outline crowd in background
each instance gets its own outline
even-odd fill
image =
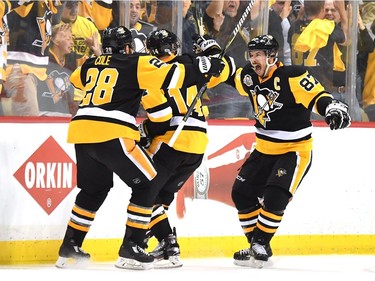
[[[146,52],[145,41],[149,32],[162,27],[176,33],[180,37],[183,53],[192,51],[192,35],[197,33],[215,38],[224,49],[232,32],[250,1],[228,0],[196,1],[189,0],[175,1],[140,0],[118,1],[83,0],[79,1],[40,1],[27,1],[21,5],[8,6],[7,1],[0,1],[0,13],[2,20],[0,27],[1,36],[0,73],[1,86],[0,101],[0,115],[11,116],[74,116],[83,93],[74,90],[69,80],[70,73],[90,56],[97,56],[101,54],[101,34],[106,27],[112,27],[120,24],[130,28],[133,34],[135,50],[139,52]],[[295,64],[308,66],[314,75],[336,98],[349,104],[353,121],[375,121],[375,76],[373,71],[375,62],[375,1],[352,1],[336,0],[306,1],[256,0],[248,17],[234,40],[227,49],[227,54],[233,57],[238,68],[247,64],[247,44],[252,37],[266,33],[273,35],[279,43],[279,60],[286,65]],[[209,119],[253,118],[253,113],[248,98],[242,96],[233,88],[224,83],[206,91],[203,98]],[[142,109],[138,115],[142,118]]]

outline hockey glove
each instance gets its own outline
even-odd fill
[[[203,56],[215,57],[219,57],[219,56],[221,52],[221,48],[217,42],[213,39],[210,38],[205,35],[204,37],[199,35],[200,34],[194,34],[192,38],[193,42],[193,50],[195,54]]]
[[[351,118],[348,112],[348,105],[338,100],[333,99],[330,104],[326,107],[325,120],[328,125],[329,125],[331,130],[343,129],[351,125]]]
[[[207,75],[218,77],[222,71],[225,65],[225,63],[220,59],[212,57],[202,56],[198,56],[196,59],[196,63],[201,73]]]
[[[147,132],[147,128],[145,123],[146,121],[146,120],[139,124],[138,129],[140,133],[140,138],[139,145],[146,149],[150,147],[152,139],[150,137]]]

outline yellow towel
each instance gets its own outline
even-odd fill
[[[310,50],[314,48],[321,48],[326,46],[328,39],[329,35],[333,32],[335,25],[334,21],[329,20],[325,19],[314,19],[302,32],[298,38],[294,47],[296,51],[305,52]]]

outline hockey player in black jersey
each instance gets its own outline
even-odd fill
[[[238,217],[244,233],[250,245],[249,248],[234,253],[234,261],[235,265],[261,267],[273,254],[269,243],[280,225],[285,210],[310,167],[312,159],[312,125],[309,114],[313,111],[324,117],[331,130],[347,128],[351,122],[347,105],[339,101],[333,99],[331,94],[325,90],[321,83],[309,73],[305,67],[297,66],[284,66],[277,58],[278,43],[271,35],[263,35],[253,38],[248,44],[249,59],[250,63],[242,68],[237,69],[235,74],[227,82],[236,88],[241,95],[249,96],[254,111],[256,139],[256,144],[254,149],[239,171],[232,188],[232,199],[238,212]]]
[[[162,89],[167,89],[187,87],[206,80],[206,76],[219,74],[222,69],[221,61],[213,58],[201,57],[190,64],[166,64],[156,57],[145,54],[132,53],[133,44],[131,33],[126,27],[107,28],[102,35],[103,54],[89,59],[72,73],[70,79],[75,88],[85,91],[77,112],[69,124],[67,142],[75,144],[77,167],[77,186],[80,190],[75,201],[59,253],[59,257],[56,263],[56,267],[66,267],[70,259],[78,261],[87,261],[91,256],[80,248],[95,218],[96,214],[113,186],[113,173],[117,174],[132,190],[130,201],[127,210],[127,218],[125,235],[120,249],[116,267],[132,269],[147,269],[153,266],[154,257],[146,253],[144,243],[149,224],[156,195],[153,186],[153,180],[157,172],[151,160],[146,153],[137,143],[140,139],[140,134],[135,121],[143,92],[148,89],[155,91]]]
[[[147,149],[155,164],[158,174],[155,179],[154,186],[159,192],[153,210],[150,226],[150,234],[156,237],[160,243],[149,253],[155,257],[154,267],[168,268],[181,266],[179,245],[177,241],[176,232],[170,225],[167,214],[168,209],[173,200],[175,195],[194,172],[201,165],[208,142],[206,118],[202,109],[201,101],[197,102],[191,115],[172,147],[169,144],[170,139],[189,108],[192,101],[204,83],[197,83],[188,87],[184,86],[178,89],[148,90],[142,98],[142,104],[147,113],[148,118],[140,124],[141,136],[151,139]],[[153,55],[170,64],[178,63],[189,64],[196,60],[197,55],[193,53],[180,54],[181,45],[177,36],[173,33],[165,29],[160,29],[150,33],[147,39],[147,49]],[[212,87],[224,81],[234,72],[235,68],[224,59],[225,66],[220,75],[209,79],[208,87]],[[220,46],[212,39],[203,47],[207,52],[203,55],[217,54],[221,51]]]

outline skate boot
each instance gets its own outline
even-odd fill
[[[128,269],[145,270],[153,268],[154,257],[146,253],[144,249],[130,240],[126,240],[122,245],[119,251],[119,257],[115,264],[116,267],[121,268]]]
[[[150,254],[155,257],[154,268],[175,268],[180,267],[183,265],[180,259],[180,253],[179,244],[177,243],[177,239],[174,230],[174,234],[169,234],[168,237],[159,242],[159,243],[156,247]]]
[[[70,240],[67,242],[63,242],[59,250],[59,257],[55,264],[56,267],[60,268],[64,268],[72,266],[76,266],[83,267],[88,265],[89,263],[90,258],[90,254],[89,254],[85,252],[79,247],[77,245],[74,240]]]
[[[250,261],[252,262],[252,266],[258,268],[263,268],[264,264],[268,261],[269,257],[269,256],[266,249],[266,245],[262,243],[260,242],[262,241],[252,241],[250,248],[250,257],[251,255]]]
[[[233,257],[234,259],[234,264],[239,266],[252,267],[257,267],[254,263],[254,258],[252,258],[252,253],[251,255],[252,250],[251,249],[252,246],[250,246],[250,248],[248,248],[235,252]],[[271,250],[270,244],[265,244],[267,245],[264,245],[265,250],[269,258],[273,255],[272,248]]]

